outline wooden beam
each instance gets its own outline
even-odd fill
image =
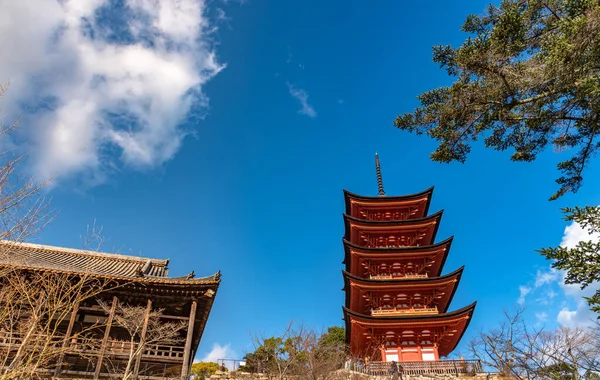
[[[188,316],[178,316],[161,314],[159,317],[160,318],[165,319],[182,320],[186,321],[190,319],[189,318]]]
[[[62,346],[61,352],[55,370],[54,376],[58,376],[60,374],[65,354],[65,348],[69,345],[69,341],[72,331],[79,309],[79,302],[76,302],[73,308],[65,336],[65,340],[63,341]]]
[[[106,314],[106,311],[99,306],[82,306],[81,305],[80,310],[87,311],[93,311],[97,312],[102,313],[102,312]]]
[[[134,369],[133,376],[133,380],[137,380],[142,357],[143,356],[145,341],[149,320],[150,315],[152,307],[152,300],[148,298],[147,302],[147,306],[141,334],[139,343],[140,347],[140,351],[136,359]]]
[[[106,347],[110,334],[110,332],[115,313],[118,300],[116,296],[113,296],[111,307],[106,326],[105,333],[103,338],[101,347],[94,374],[94,379],[98,379],[99,377],[102,365],[104,353],[105,353]]]
[[[184,359],[181,374],[181,380],[188,380],[189,369],[191,356],[191,349],[193,334],[195,318],[196,314],[197,302],[195,299],[192,303],[191,308],[189,319],[188,328],[185,345],[184,352]]]

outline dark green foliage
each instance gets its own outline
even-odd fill
[[[600,74],[600,6],[596,0],[503,0],[499,6],[490,6],[483,16],[469,15],[461,29],[470,35],[460,47],[440,46],[433,47],[433,57],[455,80],[452,85],[425,92],[418,97],[421,105],[412,112],[398,116],[394,123],[400,129],[427,135],[439,141],[439,146],[430,156],[438,162],[465,161],[474,140],[483,139],[486,146],[498,150],[512,150],[512,161],[533,161],[549,144],[559,151],[568,150],[571,156],[557,165],[562,174],[556,181],[560,188],[550,199],[554,199],[568,192],[577,192],[582,182],[584,169],[600,147]]]
[[[260,345],[256,348],[254,352],[246,354],[244,358],[246,362],[243,371],[254,373],[259,373],[268,372],[276,367],[276,361],[278,357],[286,356],[287,355],[285,346],[282,338],[278,337],[271,337],[263,340]]]
[[[346,332],[344,327],[338,326],[334,326],[328,328],[326,333],[322,334],[319,338],[319,346],[338,347],[344,347],[346,343]]]
[[[543,248],[539,252],[547,258],[553,260],[552,267],[566,271],[565,283],[570,284],[580,284],[582,289],[587,287],[593,282],[600,281],[600,243],[597,238],[596,241],[581,241],[573,248],[560,247],[552,248]],[[566,208],[562,210],[565,214],[565,220],[579,223],[590,234],[596,234],[600,233],[600,207],[588,207]],[[600,290],[597,290],[594,296],[586,298],[593,311],[600,313]]]

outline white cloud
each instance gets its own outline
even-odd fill
[[[564,295],[574,301],[576,306],[571,308],[565,307],[558,313],[557,320],[561,325],[568,327],[572,327],[592,325],[597,317],[597,314],[591,311],[587,302],[583,297],[591,297],[600,287],[600,282],[591,283],[587,288],[583,289],[577,284],[565,284],[564,279],[565,273],[563,273],[562,281],[559,283]]]
[[[583,298],[592,296],[600,286],[600,282],[594,282],[584,289],[581,289],[580,285],[576,284],[566,284],[565,281],[566,272],[562,272],[560,286],[565,295],[577,302],[575,308],[571,308],[565,307],[558,313],[557,320],[562,326],[573,327],[587,325],[591,325],[598,315],[590,310],[588,304]],[[579,224],[573,222],[565,228],[564,234],[560,245],[567,248],[574,248],[579,241],[600,241],[600,234],[591,234]]]
[[[539,313],[535,313],[535,315],[536,319],[540,322],[546,322],[548,319],[548,314],[545,312],[537,312]]]
[[[580,240],[581,241],[600,240],[600,234],[591,234],[578,223],[573,222],[566,227],[560,245],[567,248],[574,248]]]
[[[550,271],[546,272],[539,270],[537,272],[534,286],[537,288],[544,285],[544,284],[555,283],[559,276],[557,269],[551,268]]]
[[[237,359],[237,353],[231,349],[230,344],[225,345],[221,345],[217,343],[215,343],[212,348],[210,352],[203,357],[200,361],[207,362],[216,362],[220,359]]]
[[[10,80],[11,86],[6,96],[5,110],[12,110],[15,115],[26,113],[24,130],[27,149],[31,152],[36,173],[46,176],[56,174],[59,178],[83,174],[90,179],[101,180],[106,173],[121,166],[139,169],[154,168],[172,159],[181,146],[183,138],[191,132],[180,126],[192,110],[205,109],[208,100],[202,91],[203,85],[225,67],[218,62],[210,42],[211,29],[205,15],[206,0],[127,0],[120,6],[109,0],[30,0],[4,2],[0,18],[0,81]]]
[[[558,323],[563,326],[572,328],[579,327],[587,326],[591,326],[595,325],[597,315],[589,309],[588,303],[581,299],[578,303],[576,308],[572,310],[566,307],[559,311],[557,318]]]
[[[535,299],[536,303],[540,305],[551,305],[557,294],[554,290],[550,288],[551,289],[546,289],[541,296]],[[548,288],[549,286],[545,287]],[[554,285],[556,284],[555,282]]]
[[[593,323],[597,316],[594,312],[590,311],[587,303],[583,297],[591,297],[600,287],[600,282],[593,283],[582,290],[579,284],[565,284],[566,272],[549,267],[548,271],[538,270],[534,280],[530,283],[519,287],[520,295],[517,301],[522,306],[525,302],[525,297],[531,293],[537,293],[536,304],[550,306],[555,298],[562,303],[561,309],[556,311],[556,320],[561,326],[572,327],[585,326]],[[566,226],[560,245],[566,248],[574,248],[579,241],[600,240],[600,234],[590,234],[578,224],[574,222]],[[547,319],[549,309],[535,314],[538,320]]]
[[[317,112],[315,110],[308,102],[308,93],[302,89],[298,89],[288,82],[287,83],[290,95],[295,98],[299,101],[302,107],[298,112],[298,113],[309,116],[309,117],[313,118],[317,116]]]
[[[525,286],[519,286],[520,295],[517,301],[517,302],[519,305],[523,305],[525,302],[525,297],[531,292],[532,288]]]

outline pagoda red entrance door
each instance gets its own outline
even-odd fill
[[[384,361],[389,362],[394,361],[398,362],[417,361],[426,361],[439,360],[439,356],[437,347],[431,346],[406,346],[402,347],[389,347],[381,349],[381,356]]]

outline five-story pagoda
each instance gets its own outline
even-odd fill
[[[448,312],[449,306],[462,275],[463,267],[446,275],[441,275],[452,241],[452,237],[435,244],[435,239],[443,211],[428,215],[433,187],[420,193],[404,196],[386,196],[383,187],[379,159],[376,154],[376,169],[380,196],[362,196],[344,191],[346,210],[344,215],[345,235],[343,240],[345,251],[344,289],[346,293],[344,312],[348,344],[353,357],[385,361],[420,361],[437,360],[453,351],[467,328],[475,307],[475,303],[456,311]]]

